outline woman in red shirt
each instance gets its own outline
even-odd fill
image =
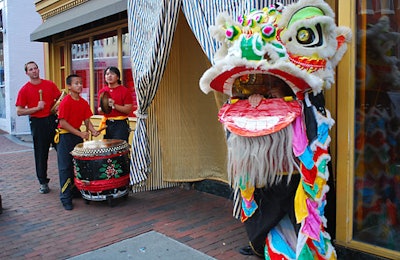
[[[108,84],[102,88],[99,92],[99,96],[106,94],[108,95],[108,106],[112,109],[109,111],[102,111],[100,103],[103,101],[99,98],[99,111],[104,113],[103,123],[105,120],[105,126],[107,126],[105,136],[104,134],[104,139],[119,139],[124,140],[128,142],[130,131],[128,117],[131,112],[133,108],[133,99],[129,89],[121,84],[120,76],[120,72],[118,68],[112,66],[107,68],[104,72],[105,82]]]

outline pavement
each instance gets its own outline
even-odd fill
[[[238,253],[238,249],[247,244],[247,237],[243,224],[232,217],[232,201],[226,198],[191,188],[183,188],[179,187],[135,193],[130,192],[128,197],[116,199],[111,207],[106,201],[86,201],[82,198],[73,200],[74,208],[71,212],[64,210],[59,200],[59,187],[56,150],[49,150],[48,174],[51,180],[49,184],[51,191],[47,194],[40,194],[35,172],[32,143],[29,135],[16,137],[0,131],[0,191],[2,206],[0,217],[0,259],[69,259],[73,260],[94,259],[168,259],[222,259],[259,259],[254,256],[243,256]]]

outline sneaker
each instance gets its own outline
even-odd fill
[[[48,184],[41,184],[40,187],[39,192],[43,194],[49,193],[50,189],[49,190]]]
[[[254,255],[254,253],[251,247],[250,246],[246,246],[239,249],[240,254],[245,255]]]
[[[63,206],[65,210],[72,210],[73,209],[73,205],[70,203],[63,203]]]

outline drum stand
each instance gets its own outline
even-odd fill
[[[121,198],[127,199],[129,195],[129,187],[127,186],[128,187],[113,188],[115,189],[98,192],[93,192],[86,190],[80,190],[82,196],[85,201],[86,204],[89,204],[91,200],[92,201],[107,201],[108,205],[111,207],[115,205],[114,200],[114,199]]]

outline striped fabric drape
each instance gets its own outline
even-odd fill
[[[150,152],[146,124],[147,112],[150,105],[153,100],[165,69],[178,19],[178,14],[181,6],[189,25],[211,63],[218,46],[217,42],[210,37],[209,27],[215,24],[216,17],[221,12],[228,12],[233,18],[254,9],[259,9],[279,1],[285,5],[294,0],[284,0],[280,1],[270,0],[243,0],[239,1],[225,0],[142,0],[128,0],[128,25],[130,37],[130,47],[132,67],[137,98],[138,98],[137,123],[132,143],[131,166],[131,185],[140,184],[147,179],[147,175],[150,171]]]
[[[172,0],[128,0],[128,26],[130,38],[130,49],[132,66],[132,70],[138,102],[137,119],[137,123],[132,143],[131,163],[130,176],[132,185],[137,185],[142,183],[147,179],[147,175],[150,171],[149,167],[150,163],[150,152],[146,126],[146,121],[148,108],[153,100],[165,69],[178,19],[177,18],[180,8],[180,1]]]

